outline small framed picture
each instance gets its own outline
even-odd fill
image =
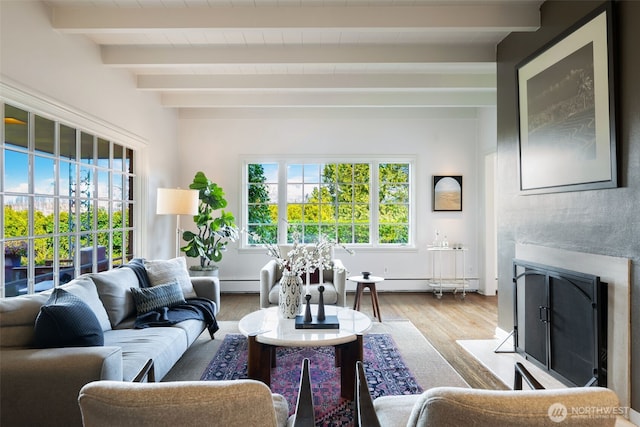
[[[446,176],[434,175],[433,178],[433,211],[462,211],[462,175],[457,175],[454,176],[450,175]]]

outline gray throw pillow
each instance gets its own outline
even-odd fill
[[[166,307],[171,307],[180,304],[186,303],[180,285],[176,282],[160,285],[147,288],[131,288],[131,292],[134,300],[138,316]]]
[[[152,286],[169,283],[176,280],[182,289],[185,298],[195,298],[197,295],[193,287],[187,268],[185,257],[178,257],[170,260],[145,260],[144,263],[150,281]]]
[[[61,286],[62,289],[78,297],[90,307],[101,325],[103,331],[111,330],[112,328],[108,314],[98,293],[95,282],[87,275],[83,275]]]
[[[76,296],[60,288],[55,288],[47,301],[41,308],[35,322],[34,330],[35,346],[39,348],[67,347],[104,346],[104,336],[102,328],[96,316],[89,306]]]
[[[135,315],[136,311],[130,288],[139,286],[137,277],[133,270],[129,268],[118,268],[98,273],[93,273],[89,275],[94,282],[96,286],[99,297],[105,308],[111,324],[114,328],[126,319]]]

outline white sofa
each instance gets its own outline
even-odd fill
[[[103,272],[83,275],[60,287],[78,297],[91,308],[99,322],[104,334],[104,346],[47,348],[34,348],[34,325],[41,307],[48,299],[52,291],[0,299],[0,423],[3,427],[16,426],[81,426],[82,422],[77,397],[82,386],[96,380],[132,381],[151,359],[156,380],[161,380],[206,327],[205,321],[190,319],[171,326],[133,329],[137,311],[129,288],[139,287],[138,278],[131,268],[120,268]],[[193,278],[191,282],[196,295],[213,301],[216,314],[219,309],[220,299],[218,278]]]

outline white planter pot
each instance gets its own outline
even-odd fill
[[[204,269],[206,270],[199,269],[195,269],[189,268],[189,275],[192,277],[218,277],[219,270],[218,268],[212,269]]]

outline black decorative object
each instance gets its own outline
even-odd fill
[[[295,329],[339,329],[339,321],[337,315],[330,315],[326,316],[324,321],[317,320],[317,316],[312,316],[312,322],[304,322],[304,315],[298,315],[295,320]]]
[[[325,289],[321,284],[318,288],[319,294],[319,301],[317,319],[320,321],[324,321],[326,317],[325,314],[325,310],[323,294]]]
[[[311,312],[310,303],[311,295],[305,295],[306,305],[305,314],[296,316],[295,325],[295,329],[339,329],[339,323],[337,315],[332,315],[326,316],[323,296],[324,286],[320,285],[318,288],[319,294],[319,300],[317,316],[312,316]]]
[[[363,279],[368,280],[370,276],[371,273],[369,272],[362,272],[362,275]]]
[[[312,321],[312,317],[311,313],[310,304],[311,295],[307,294],[306,296],[305,294],[306,306],[304,320],[305,323],[308,323]]]

